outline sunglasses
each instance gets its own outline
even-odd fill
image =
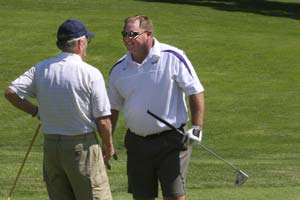
[[[145,31],[141,33],[132,31],[126,32],[127,31],[122,31],[121,34],[123,37],[129,37],[134,38],[140,35],[141,35],[146,32],[147,31]]]

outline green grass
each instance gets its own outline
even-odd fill
[[[206,89],[206,110],[203,143],[250,175],[249,180],[242,187],[234,187],[232,183],[236,174],[227,166],[199,148],[194,148],[187,181],[187,198],[194,200],[221,200],[225,199],[236,200],[300,200],[300,126],[299,121],[300,115],[299,68],[300,32],[300,3],[296,0],[257,1],[253,0],[189,0],[183,1],[161,0],[84,0],[16,0],[0,2],[0,71],[0,95],[3,97],[3,92],[12,80],[39,61],[55,55],[59,52],[54,45],[57,28],[63,21],[69,18],[81,19],[96,36],[89,47],[87,61],[101,70],[106,80],[111,67],[125,52],[120,35],[124,17],[135,14],[145,14],[151,16],[154,22],[156,37],[161,41],[184,49],[194,65],[200,78]],[[0,200],[5,199],[13,183],[24,157],[38,122],[20,111],[15,110],[4,98],[0,99],[1,120],[0,127]],[[43,138],[41,134],[35,143],[13,194],[13,199],[20,200],[34,199],[41,200],[48,199],[42,177],[42,160]],[[132,198],[127,194],[126,157],[123,142],[125,128],[122,116],[114,139],[119,156],[119,161],[112,161],[112,170],[108,172],[114,200],[127,200]]]

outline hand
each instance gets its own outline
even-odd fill
[[[191,142],[196,141],[200,143],[201,143],[202,137],[202,130],[200,126],[195,126],[193,125],[191,129],[190,129],[185,133],[187,133],[189,137]]]
[[[110,161],[105,161],[105,164],[108,170],[112,169],[111,168],[111,166],[109,162]],[[118,156],[116,152],[116,150],[114,154],[113,153],[113,158],[114,160],[118,160]]]
[[[118,156],[116,150],[115,151],[114,155],[113,153],[113,158],[114,160],[118,160]]]
[[[108,170],[112,169],[111,168],[110,163],[109,165],[109,161],[115,154],[115,152],[113,144],[108,144],[110,145],[103,145],[102,150],[104,162]]]
[[[32,117],[36,117],[40,122],[40,118],[39,109],[36,105],[35,110],[35,111],[32,115]]]

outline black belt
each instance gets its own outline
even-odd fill
[[[154,139],[160,136],[164,136],[168,134],[174,133],[178,133],[176,131],[172,129],[170,130],[163,131],[158,133],[155,133],[150,135],[142,136],[138,135],[130,130],[129,128],[127,131],[127,133],[128,133],[134,136],[145,139]],[[183,124],[177,129],[181,129],[179,130],[184,131],[184,128],[185,124]]]

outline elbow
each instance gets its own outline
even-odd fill
[[[106,129],[111,129],[112,125],[111,126],[111,121],[109,117],[110,116],[104,116],[106,117],[101,117],[96,120],[98,125],[98,127]]]
[[[21,98],[16,94],[16,92],[10,88],[7,88],[5,91],[4,95],[7,100],[12,103],[17,101]]]
[[[4,97],[8,100],[10,100],[15,93],[12,89],[8,88],[7,88],[4,93]]]

